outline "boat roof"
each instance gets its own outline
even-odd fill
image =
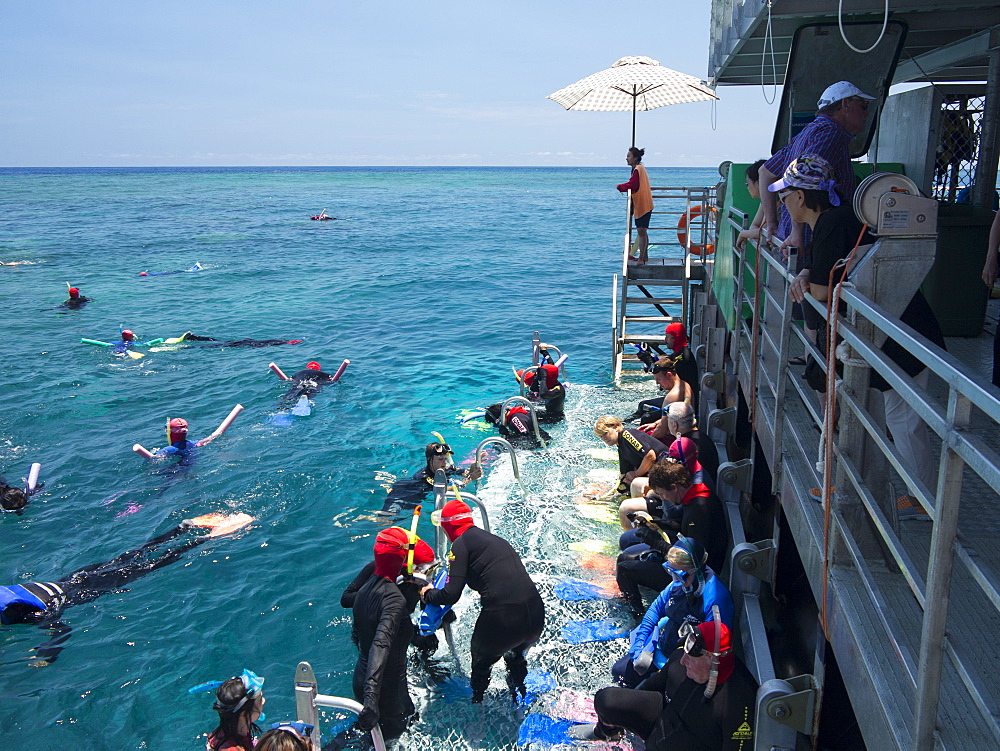
[[[768,0],[713,0],[708,75],[710,85],[783,84],[794,32],[804,24],[838,23],[838,0],[772,0],[770,11],[770,34]],[[1000,46],[1000,2],[953,0],[892,0],[888,19],[905,23],[909,29],[892,83],[944,81],[986,81],[990,46]],[[882,23],[885,0],[853,0],[844,12],[843,22]],[[774,69],[771,64],[771,40],[773,40]]]

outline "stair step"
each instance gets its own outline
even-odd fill
[[[624,335],[626,336],[620,337],[621,341],[627,343],[645,343],[664,344],[664,338],[661,336],[628,335]]]
[[[673,316],[626,316],[624,320],[627,323],[652,323],[673,322],[674,318]]]
[[[625,297],[625,303],[646,304],[679,304],[683,302],[683,298],[679,297],[662,298],[656,297],[652,298],[642,297]]]

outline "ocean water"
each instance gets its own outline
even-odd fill
[[[55,580],[82,566],[107,560],[189,517],[215,511],[246,512],[258,520],[238,534],[213,540],[126,587],[64,612],[73,633],[56,663],[34,668],[32,650],[48,636],[28,625],[0,627],[0,730],[5,748],[51,747],[145,749],[199,748],[216,721],[210,694],[188,695],[187,687],[251,669],[265,677],[268,722],[294,718],[293,672],[300,659],[312,662],[323,693],[348,696],[356,651],[350,640],[350,613],[339,607],[340,592],[369,557],[386,486],[423,465],[422,446],[439,430],[463,458],[490,432],[478,423],[458,424],[461,413],[517,394],[509,367],[530,365],[532,332],[569,353],[567,422],[553,429],[548,450],[518,453],[527,497],[515,486],[509,460],[500,458],[480,488],[494,527],[520,551],[548,606],[546,633],[528,661],[566,686],[590,691],[605,684],[608,666],[625,642],[569,647],[558,634],[569,618],[627,618],[614,602],[558,603],[551,587],[566,576],[587,577],[568,541],[587,538],[614,539],[614,527],[575,514],[573,481],[615,467],[586,453],[600,445],[589,430],[598,414],[628,411],[639,394],[610,387],[611,276],[619,269],[625,203],[613,186],[629,176],[622,169],[0,169],[4,208],[0,221],[0,261],[23,263],[0,269],[3,345],[0,361],[0,471],[12,482],[39,460],[46,485],[23,514],[0,517],[1,583]],[[513,748],[519,722],[507,702],[500,668],[484,709],[446,700],[415,664],[409,680],[422,720],[401,743],[406,748]],[[121,325],[146,338],[194,333],[223,339],[262,338],[300,339],[302,344],[260,349],[179,349],[151,352],[142,359],[119,358],[79,339],[116,340]],[[284,388],[266,367],[272,359],[290,374],[316,359],[330,372],[346,357],[352,363],[341,381],[318,394],[312,414],[283,426],[273,422]],[[162,447],[166,418],[185,416],[194,439],[209,434],[237,402],[246,410],[188,469],[146,462],[129,450],[133,443]],[[660,169],[649,167],[655,184],[704,186],[718,181],[714,169]],[[467,591],[455,635],[465,668],[478,599]],[[79,311],[60,310],[68,282],[95,300]],[[138,272],[186,269],[198,261],[204,271],[143,278]],[[310,222],[321,209],[350,221]],[[440,666],[457,669],[442,647]]]

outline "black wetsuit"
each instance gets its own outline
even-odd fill
[[[369,709],[377,708],[379,713],[379,725],[386,739],[395,738],[402,734],[415,710],[407,690],[406,669],[407,649],[412,637],[414,628],[409,616],[410,610],[405,597],[398,586],[383,577],[372,575],[356,593],[353,603],[353,630],[357,638],[359,653],[353,676],[353,690],[355,699]]]
[[[381,513],[395,517],[403,510],[411,509],[430,500],[433,489],[434,476],[426,466],[415,473],[412,477],[399,480],[393,484],[392,488],[385,500]],[[450,467],[445,470],[450,481],[456,483],[461,489],[466,483],[462,478],[464,471],[456,467]]]
[[[15,599],[2,609],[3,624],[32,623],[52,631],[52,638],[35,650],[39,659],[51,663],[56,659],[70,635],[71,627],[59,619],[65,608],[91,601],[103,594],[120,589],[145,575],[176,561],[183,553],[208,540],[208,536],[202,535],[156,556],[152,555],[158,547],[189,530],[190,526],[182,524],[163,534],[150,539],[137,549],[128,551],[106,562],[86,566],[55,582],[37,582],[0,588],[0,601]],[[19,587],[27,590],[27,594],[20,592]]]
[[[86,303],[92,301],[92,298],[88,298],[84,296],[81,296],[77,298],[70,298],[63,302],[59,307],[74,310],[84,307]]]
[[[302,369],[289,378],[295,383],[284,397],[285,401],[290,402],[296,401],[303,395],[312,397],[320,391],[323,385],[333,382],[333,375],[320,371],[309,369]]]
[[[665,667],[646,681],[641,690],[614,687],[602,689],[595,696],[595,709],[599,718],[596,735],[602,739],[614,734],[617,728],[625,728],[643,738],[648,751],[724,751],[753,748],[753,740],[757,684],[747,668],[736,658],[733,673],[717,687],[711,699],[704,696],[705,685],[689,679],[680,660],[684,652],[676,649]]]
[[[476,527],[470,527],[453,542],[450,557],[449,578],[445,589],[428,591],[424,598],[428,604],[451,605],[457,603],[466,584],[481,594],[481,609],[472,638],[471,649],[472,658],[471,681],[474,702],[481,700],[489,684],[492,666],[503,656],[508,670],[508,685],[522,692],[527,671],[525,651],[540,638],[544,623],[544,605],[518,554],[507,541]]]
[[[218,340],[211,337],[207,337],[196,335],[189,332],[184,336],[183,342],[207,342],[199,346],[208,348],[209,347],[225,348],[234,347],[246,347],[255,348],[271,346],[277,346],[286,344],[297,343],[292,341],[280,339],[275,339],[259,340],[247,338],[236,340]]]
[[[566,394],[564,385],[558,382],[553,385],[542,390],[540,384],[547,374],[538,372],[532,381],[527,393],[529,400],[535,403],[541,402],[545,406],[544,410],[535,411],[540,424],[550,424],[564,420],[564,406]]]
[[[489,422],[496,425],[501,436],[515,447],[536,448],[540,446],[535,430],[535,425],[530,413],[526,411],[508,411],[506,420],[501,424],[499,418],[502,405],[496,404],[487,408],[485,418]],[[538,432],[547,443],[550,439],[550,435],[545,431],[539,428]]]
[[[618,439],[619,471],[621,475],[638,470],[649,451],[653,450],[658,458],[668,452],[668,446],[652,436],[640,430],[629,428],[622,428]],[[624,482],[619,487],[619,492],[627,492],[627,488],[622,489]]]

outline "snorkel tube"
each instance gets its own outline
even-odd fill
[[[407,575],[412,575],[414,571],[414,559],[417,536],[416,534],[422,507],[421,505],[417,505],[414,510],[412,517],[410,529],[408,534],[407,555],[405,567],[405,571]]]
[[[719,671],[721,655],[721,619],[720,610],[718,605],[713,605],[712,608],[715,636],[715,642],[712,654],[709,678],[704,693],[705,698],[712,698],[716,689]]]

